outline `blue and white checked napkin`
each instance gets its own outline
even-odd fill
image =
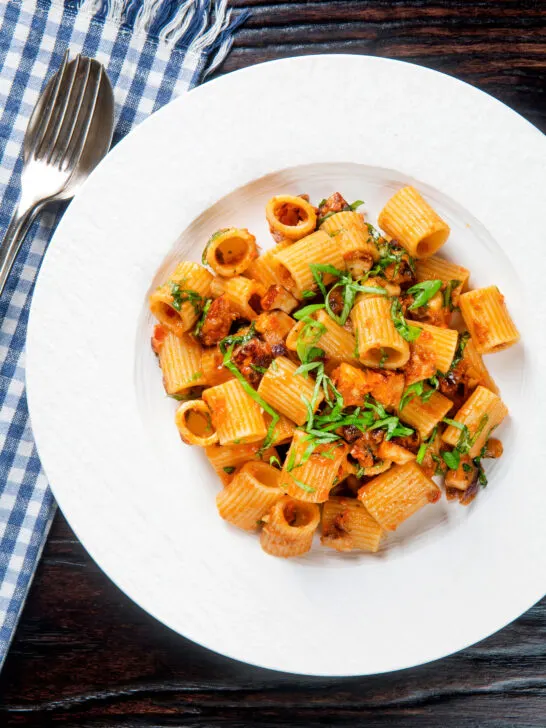
[[[114,90],[116,117],[114,143],[152,112],[198,83],[204,74],[220,64],[231,46],[233,29],[245,19],[246,13],[232,19],[225,0],[148,0],[9,0],[0,3],[0,235],[4,234],[18,199],[21,167],[20,154],[28,119],[43,86],[60,64],[65,50],[96,58],[106,66]],[[43,213],[28,235],[0,300],[0,667],[4,661],[54,514],[55,504],[40,464],[29,423],[25,386],[25,343],[28,314],[34,283],[46,248],[61,213]]]

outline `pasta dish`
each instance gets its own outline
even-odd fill
[[[337,192],[313,206],[307,196],[276,195],[267,203],[265,214],[275,245],[261,253],[254,235],[243,227],[217,230],[206,243],[200,264],[183,260],[150,298],[150,310],[158,322],[151,337],[167,394],[180,402],[175,412],[175,424],[184,443],[201,446],[223,485],[215,500],[221,517],[240,529],[259,532],[261,545],[266,553],[287,558],[309,552],[317,530],[323,545],[338,551],[378,551],[383,535],[441,496],[466,506],[487,483],[483,460],[502,456],[502,443],[490,435],[509,413],[482,358],[517,343],[519,335],[497,286],[470,289],[470,271],[438,254],[450,234],[450,228],[413,186],[398,189],[379,213],[377,228],[368,222],[360,200],[350,204]]]

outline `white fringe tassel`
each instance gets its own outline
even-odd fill
[[[173,18],[159,31],[158,41],[174,48],[182,40],[193,22],[200,22],[199,30],[195,34],[187,51],[189,55],[199,55],[213,44],[229,26],[231,18],[231,11],[227,9],[228,0],[216,0],[214,8],[214,21],[209,27],[211,5],[210,0],[182,0]],[[129,3],[125,0],[108,0],[106,13],[104,13],[104,0],[82,0],[79,11],[90,16],[101,16],[114,23],[121,24],[124,20]],[[144,0],[138,11],[133,27],[133,34],[147,35],[156,22],[163,8],[164,0]],[[207,71],[207,75],[223,61],[231,46],[232,38],[226,38],[216,53]]]

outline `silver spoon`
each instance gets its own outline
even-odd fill
[[[24,139],[20,200],[0,247],[0,296],[25,236],[37,213],[48,203],[72,198],[83,182],[108,151],[112,138],[114,119],[114,105],[112,88],[104,68],[98,61],[78,55],[70,62],[66,51],[60,68],[47,84],[32,113]]]

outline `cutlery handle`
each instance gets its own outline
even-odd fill
[[[18,252],[29,228],[33,221],[38,210],[38,206],[33,206],[21,213],[18,209],[11,220],[3,240],[0,246],[0,296],[2,295],[6,282]]]

